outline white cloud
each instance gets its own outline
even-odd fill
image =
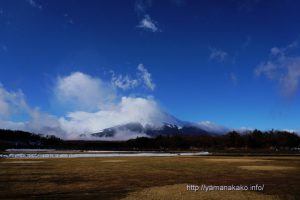
[[[29,112],[30,118],[31,119],[24,124],[24,130],[36,133],[46,134],[51,135],[55,135],[61,138],[65,138],[67,137],[66,133],[62,128],[61,130],[61,125],[58,118],[56,116],[41,112],[40,110],[36,108],[37,109],[31,109],[30,114]]]
[[[154,100],[142,98],[122,97],[121,101],[114,107],[109,109],[100,110],[96,112],[71,112],[65,117],[59,119],[63,130],[65,130],[68,136],[72,138],[77,136],[82,133],[93,133],[98,132],[104,129],[123,124],[134,122],[138,122],[145,126],[147,124],[155,126],[162,126],[167,117],[160,109],[156,102]]]
[[[43,8],[41,4],[39,4],[34,0],[26,0],[32,7],[37,8],[41,10]]]
[[[94,112],[80,111],[69,112],[66,116],[59,117],[43,112],[36,108],[33,109],[26,105],[23,93],[13,92],[7,92],[1,85],[0,92],[1,101],[0,113],[8,117],[13,112],[12,110],[14,106],[25,107],[24,111],[28,117],[28,121],[17,122],[6,118],[0,119],[0,128],[29,131],[31,132],[51,135],[55,135],[64,139],[78,139],[81,134],[86,134],[95,133],[107,128],[119,125],[133,122],[137,122],[143,125],[148,125],[160,127],[165,122],[170,122],[174,119],[161,111],[155,100],[147,98],[122,97],[120,101],[113,106],[100,109]],[[135,133],[126,131],[116,132],[116,135],[112,138],[107,138],[105,139],[123,140],[137,137],[138,136],[146,136],[145,133]],[[97,138],[101,140],[106,138]]]
[[[67,76],[57,78],[53,91],[56,98],[63,106],[67,106],[71,105],[73,112],[68,113],[66,116],[58,117],[42,112],[36,108],[30,108],[25,101],[25,95],[20,91],[8,91],[0,84],[0,124],[1,128],[19,129],[36,133],[51,134],[64,138],[76,138],[79,134],[96,132],[109,127],[131,122],[139,122],[143,124],[160,123],[164,115],[160,110],[155,101],[151,99],[141,98],[124,97],[118,102],[116,98],[116,91],[111,84],[100,79],[80,72],[74,72]],[[144,85],[148,88],[155,89],[151,79],[151,75],[141,63],[138,67],[137,79],[132,80],[127,76],[117,76],[112,79],[117,86],[124,89],[136,87],[138,85]],[[19,122],[10,121],[10,118],[13,114],[23,112],[27,117],[29,121]],[[126,133],[127,137],[129,137],[129,133]],[[117,134],[121,137],[120,133]]]
[[[139,133],[127,130],[117,130],[117,131],[114,136],[110,137],[106,137],[105,139],[105,137],[101,138],[101,140],[116,141],[120,141],[125,140],[134,139],[138,137],[148,137],[150,136],[144,133]]]
[[[136,78],[132,78],[128,75],[124,75],[118,74],[120,75],[115,74],[112,70],[112,77],[111,82],[114,87],[119,88],[124,90],[133,89],[141,85],[143,85],[148,89],[153,90],[155,89],[155,85],[152,80],[151,75],[148,71],[144,66],[143,64],[139,64],[137,68],[137,76]]]
[[[282,53],[280,49],[278,47],[275,47],[271,48],[270,52],[271,50],[271,55],[275,56],[281,54]]]
[[[8,120],[0,120],[0,129],[4,129],[17,130],[25,130],[25,123],[23,122],[16,122]]]
[[[139,14],[143,14],[145,13],[147,8],[150,7],[151,7],[152,3],[152,0],[136,0],[134,6],[134,8],[138,15]]]
[[[0,116],[9,116],[11,112],[9,104],[4,100],[2,99],[0,99]]]
[[[145,15],[143,19],[142,19],[137,27],[142,29],[154,32],[158,32],[161,30],[157,27],[157,23],[151,19],[149,15]]]
[[[225,127],[214,123],[209,121],[202,121],[197,124],[199,128],[200,128],[208,132],[216,133],[218,134],[222,134],[227,132],[231,129],[229,129]]]
[[[209,48],[211,52],[209,57],[211,60],[215,60],[219,62],[221,62],[226,61],[224,60],[228,57],[228,53],[220,49],[213,48]]]
[[[31,118],[27,121],[18,122],[10,120],[0,120],[0,128],[3,129],[20,130],[32,132],[37,134],[52,135],[65,139],[69,137],[66,135],[66,131],[61,128],[61,125],[58,118],[55,116],[50,115],[46,113],[43,113],[37,110],[32,110],[32,113],[28,113],[30,117]]]
[[[70,17],[68,13],[66,13],[62,16],[64,16],[65,22],[66,24],[73,25],[74,24],[74,20]]]
[[[37,133],[51,134],[59,136],[64,137],[63,133],[64,131],[60,129],[60,125],[57,118],[46,113],[40,112],[38,108],[32,108],[28,105],[26,101],[25,96],[21,90],[15,91],[7,91],[0,83],[0,128],[3,129],[21,130],[34,132]],[[19,115],[23,115],[28,118],[28,121],[17,122],[10,119]]]
[[[281,90],[284,95],[289,96],[293,95],[297,90],[300,77],[300,55],[292,53],[293,49],[298,48],[298,42],[296,41],[283,48],[273,47],[270,51],[270,56],[268,60],[263,62],[259,64],[255,71],[256,76],[260,76],[262,75],[266,76],[269,80],[273,80],[278,82],[280,86]]]
[[[157,22],[153,21],[150,16],[150,15],[147,14],[146,10],[150,7],[152,6],[152,0],[136,0],[134,4],[134,7],[135,11],[138,15],[140,17],[141,15],[145,17],[144,18],[140,20],[140,21],[137,27],[147,31],[156,32],[162,31],[157,27]]]
[[[23,92],[19,90],[19,91],[16,92],[12,91],[7,91],[0,83],[0,118],[5,118],[9,117],[13,114],[23,111],[27,110],[28,108],[27,103],[26,105],[25,98]]]
[[[143,125],[149,124],[155,126],[161,126],[165,122],[172,119],[162,111],[154,100],[150,98],[128,97],[124,96],[118,101],[114,97],[116,94],[110,83],[102,81],[101,79],[89,76],[80,72],[76,72],[64,77],[58,77],[53,90],[54,94],[58,101],[64,104],[73,104],[74,111],[68,113],[60,117],[55,116],[41,111],[37,108],[32,108],[28,106],[25,100],[25,95],[20,91],[8,91],[0,84],[0,128],[15,129],[51,135],[55,135],[61,138],[68,139],[78,139],[79,135],[84,133],[88,134],[97,132],[110,127],[133,122],[137,122]],[[134,138],[138,136],[145,136],[145,133],[133,133],[126,131],[120,131],[112,138],[113,140]],[[144,79],[148,80],[147,84],[152,84],[150,75],[146,69],[141,65],[139,69],[140,76],[139,83],[144,85]],[[25,121],[18,122],[13,120],[12,115],[21,111],[27,116]]]
[[[145,85],[148,89],[153,90],[155,89],[155,85],[152,80],[151,75],[148,71],[144,66],[143,64],[139,64],[138,67],[139,72],[140,70],[140,76]]]
[[[135,79],[131,79],[129,75],[115,75],[114,71],[113,73],[112,78],[112,83],[115,87],[120,88],[124,90],[132,89],[137,87],[140,83],[139,84],[139,80]]]
[[[54,91],[55,95],[59,102],[63,103],[65,105],[69,104],[73,107],[77,109],[86,110],[94,110],[110,106],[114,99],[116,95],[114,90],[112,86],[98,78],[92,77],[86,74],[79,72],[75,72],[65,77],[58,77],[56,85]]]

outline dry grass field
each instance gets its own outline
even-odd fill
[[[208,156],[202,157],[140,157],[86,158],[11,159],[0,159],[0,199],[123,199],[221,199],[271,199],[300,199],[300,157],[295,156],[291,157],[250,157]],[[247,185],[264,184],[264,190],[259,192],[249,191],[196,191],[186,191],[186,184],[203,185]]]

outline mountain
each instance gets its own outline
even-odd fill
[[[180,120],[172,115],[165,112],[157,111],[157,112],[150,114],[146,112],[144,113],[144,117],[138,118],[131,122],[126,122],[122,124],[106,128],[98,132],[82,136],[81,139],[87,138],[97,140],[125,140],[132,139],[138,137],[155,137],[159,135],[168,135],[170,136],[179,134],[182,135],[196,135],[205,134],[214,135],[218,135],[226,133],[231,130],[227,128],[208,121],[201,122],[197,123]]]
[[[118,136],[123,135],[132,135],[148,137],[155,137],[159,135],[167,136],[180,135],[202,135],[204,134],[209,135],[213,135],[220,134],[220,130],[216,132],[211,129],[208,129],[206,126],[205,129],[201,128],[201,125],[194,123],[185,122],[177,120],[180,123],[176,124],[164,123],[163,126],[157,127],[159,126],[148,125],[148,124],[144,126],[140,123],[137,122],[129,123],[105,129],[99,132],[91,134],[92,138],[95,139],[108,139],[115,138],[118,134]]]

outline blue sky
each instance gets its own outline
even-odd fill
[[[295,0],[279,1],[246,0],[242,1],[229,0],[225,1],[210,0],[204,1],[180,0],[112,0],[108,1],[76,0],[57,1],[43,0],[0,0],[0,80],[2,91],[0,98],[0,110],[2,100],[2,122],[21,122],[30,121],[33,117],[32,110],[58,118],[65,118],[68,113],[77,111],[92,112],[109,109],[109,105],[118,104],[123,97],[140,98],[154,102],[163,110],[181,119],[194,122],[209,121],[229,127],[237,128],[242,127],[265,129],[281,129],[300,130],[300,95],[298,82],[300,78],[300,2]],[[68,77],[87,81],[88,86],[93,83],[97,84],[86,90],[81,88],[84,95],[97,94],[95,99],[106,103],[100,107],[86,106],[98,103],[70,95],[66,90],[60,91]],[[27,106],[16,106],[16,98],[11,96],[18,96]],[[10,107],[22,107],[18,111]],[[110,99],[102,100],[108,96],[115,96]],[[110,90],[109,94],[102,92]]]

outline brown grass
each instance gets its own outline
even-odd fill
[[[264,190],[259,194],[277,196],[281,199],[300,199],[300,167],[300,157],[295,156],[288,159],[282,159],[282,157],[231,157],[227,156],[221,157],[207,156],[209,157],[194,156],[196,157],[148,157],[82,158],[20,159],[0,159],[0,199],[78,199],[82,200],[87,199],[120,199],[139,191],[147,190],[147,188],[160,187],[168,185],[181,185],[185,183],[191,184],[222,185],[241,184],[245,185],[256,184],[265,184]],[[265,163],[274,166],[294,167],[294,170],[271,171],[251,170],[246,170],[239,168],[239,166],[264,165],[256,160],[269,161]],[[217,196],[222,195],[221,191],[205,195]],[[227,160],[224,162],[217,162],[211,160]],[[205,194],[196,191],[197,196]],[[171,195],[174,192],[167,192]]]
[[[101,162],[106,163],[114,163],[125,162],[128,160],[104,160]]]
[[[218,162],[259,162],[272,161],[270,160],[265,159],[251,158],[245,158],[241,157],[239,158],[211,158],[207,159],[207,161]]]
[[[292,170],[296,169],[296,167],[282,166],[266,165],[268,166],[259,166],[256,165],[252,166],[239,166],[239,168],[244,169],[251,170],[255,170],[270,171],[277,171],[277,170],[281,171],[288,170]]]
[[[245,199],[258,200],[280,200],[276,195],[268,195],[254,192],[242,191],[209,191],[211,192],[199,191],[195,192],[186,190],[186,184],[175,184],[177,185],[172,185],[157,187],[152,187],[144,189],[140,191],[131,193],[126,197],[121,200],[142,200],[140,199],[147,200],[185,200],[183,199],[192,200],[200,200],[198,199],[205,200],[241,200]]]

